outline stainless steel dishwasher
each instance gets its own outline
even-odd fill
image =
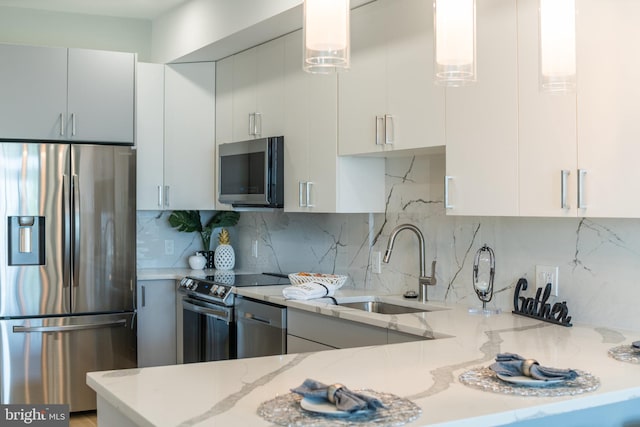
[[[243,358],[286,354],[286,307],[238,296],[235,301],[235,314],[237,337],[237,358]]]

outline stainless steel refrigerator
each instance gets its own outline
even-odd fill
[[[0,142],[0,248],[0,404],[25,403],[69,404],[71,412],[95,409],[95,393],[86,385],[85,372],[136,367],[135,302],[135,152],[132,147],[122,146],[46,143]]]

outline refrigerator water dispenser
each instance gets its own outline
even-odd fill
[[[33,216],[12,216],[8,218],[8,233],[9,237],[8,242],[8,253],[9,257],[8,262],[9,266],[32,265],[45,265],[45,217]]]

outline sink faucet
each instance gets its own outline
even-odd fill
[[[425,267],[425,241],[422,232],[415,226],[411,224],[403,224],[395,227],[392,232],[389,238],[386,251],[383,260],[384,263],[389,263],[395,240],[398,233],[403,230],[410,230],[414,232],[418,238],[419,242],[419,253],[420,271],[418,293],[420,302],[427,302],[427,285],[435,286],[436,284],[435,269],[436,263],[435,259],[432,263],[431,276],[426,276]]]

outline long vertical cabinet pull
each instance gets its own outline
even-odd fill
[[[584,202],[584,178],[587,172],[586,170],[582,169],[578,169],[578,188],[577,199],[578,209],[586,209],[586,206]]]
[[[160,207],[160,209],[163,205],[163,192],[162,187],[163,186],[159,185],[157,187],[157,195],[158,207]]]
[[[60,121],[60,136],[64,136],[65,132],[64,127],[64,113],[60,113],[59,119]]]
[[[392,115],[386,114],[384,117],[384,129],[385,139],[384,141],[385,145],[392,145],[394,142],[395,126],[394,119]]]
[[[378,145],[383,145],[384,143],[382,138],[384,134],[384,124],[385,119],[384,116],[376,116],[375,120],[375,144]]]
[[[311,203],[311,189],[314,184],[313,182],[307,182],[306,185],[306,206],[310,208],[316,207],[315,206],[315,205]]]
[[[72,130],[71,136],[75,136],[76,134],[76,115],[77,114],[73,113],[71,114]]]
[[[260,136],[262,133],[262,114],[257,112],[255,113],[254,114],[254,136]]]
[[[299,207],[307,207],[307,205],[303,196],[304,192],[304,188],[306,187],[306,182],[300,181],[299,184]]]
[[[164,187],[165,189],[164,194],[165,192],[164,199],[164,205],[165,207],[169,207],[170,205],[170,186],[168,185]]]
[[[248,132],[250,136],[255,136],[255,113],[249,113],[249,119],[248,121],[249,125]]]
[[[146,290],[144,285],[142,285],[141,288],[141,306],[142,308],[146,307]]]
[[[569,207],[567,203],[567,181],[569,174],[570,176],[570,171],[568,170],[561,170],[561,209],[569,209]]]
[[[445,209],[452,209],[455,207],[454,206],[450,204],[449,191],[449,184],[453,177],[451,176],[445,176],[444,189],[444,199]]]

